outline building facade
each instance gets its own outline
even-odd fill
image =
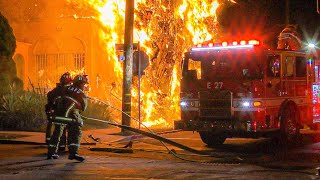
[[[62,74],[67,71],[74,75],[83,73],[88,74],[91,81],[91,94],[97,94],[99,86],[99,82],[105,77],[109,76],[105,68],[113,66],[109,61],[99,33],[101,30],[100,24],[93,19],[89,18],[84,18],[64,17],[64,18],[40,20],[31,22],[25,25],[22,29],[19,24],[14,24],[13,28],[17,41],[17,47],[13,58],[16,64],[18,77],[23,80],[25,89],[34,90],[42,92],[46,92],[55,86]]]

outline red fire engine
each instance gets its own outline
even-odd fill
[[[313,129],[320,118],[320,113],[314,108],[313,104],[320,100],[320,86],[315,83],[315,66],[314,58],[305,51],[291,50],[271,50],[265,47],[259,41],[251,40],[250,41],[226,42],[219,44],[210,43],[192,48],[184,56],[182,67],[181,92],[180,96],[181,116],[181,120],[175,122],[175,129],[180,129],[192,131],[198,131],[203,142],[210,146],[218,145],[224,143],[227,137],[270,137],[274,135],[278,132],[285,134],[288,140],[295,140],[298,136],[302,128],[307,126]],[[199,68],[194,68],[197,64]]]

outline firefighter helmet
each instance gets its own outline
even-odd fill
[[[89,82],[88,75],[77,75],[73,80],[73,84],[77,85],[84,84],[88,84]]]
[[[69,84],[73,83],[72,82],[72,80],[71,76],[69,72],[67,72],[63,74],[60,78],[60,84],[64,85]]]

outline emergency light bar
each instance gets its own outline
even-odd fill
[[[253,45],[258,45],[260,44],[259,41],[255,40],[252,40],[248,41],[248,44],[245,43],[247,42],[243,40],[241,41],[240,42],[240,46],[237,41],[232,42],[232,45],[228,45],[228,43],[223,41],[222,46],[213,46],[211,42],[208,47],[201,47],[203,46],[199,44],[197,47],[191,48],[191,51],[210,51],[215,50],[232,49],[241,49],[252,48],[255,46]]]
[[[205,51],[216,50],[231,49],[237,49],[252,48],[255,46],[253,45],[234,45],[232,46],[224,46],[208,47],[199,47],[191,48],[191,51]]]

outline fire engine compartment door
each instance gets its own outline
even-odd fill
[[[291,54],[286,54],[284,56],[283,54],[281,65],[282,63],[282,71],[281,88],[282,96],[291,96],[289,97],[295,96],[295,84],[297,83],[295,79],[295,75],[296,73],[294,72],[295,66],[295,57]],[[305,85],[306,85],[304,81],[302,79],[302,83],[300,80],[300,85],[301,83]],[[298,66],[297,68],[299,68]]]
[[[306,91],[308,88],[308,81],[307,58],[304,56],[296,55],[292,53],[287,53],[289,54],[283,54],[282,57],[282,63],[281,84],[281,88],[282,96],[288,96],[292,97],[299,96],[306,96]]]

